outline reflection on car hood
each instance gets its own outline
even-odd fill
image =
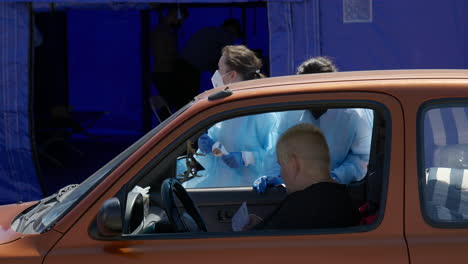
[[[15,232],[11,227],[13,221],[17,215],[35,203],[36,202],[28,202],[30,203],[16,204],[0,206],[0,244],[5,244],[21,238],[23,234]]]

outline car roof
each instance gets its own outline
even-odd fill
[[[373,81],[411,80],[452,79],[468,80],[468,70],[460,69],[432,69],[430,70],[390,70],[368,71],[356,71],[313,74],[295,75],[276,77],[272,77],[247,81],[239,82],[209,90],[197,96],[197,99],[205,98],[221,90],[228,89],[232,91],[237,91],[241,90],[262,88],[276,86],[285,86],[297,84],[327,83],[336,82]]]

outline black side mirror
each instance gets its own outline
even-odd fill
[[[119,199],[115,197],[105,201],[99,210],[97,217],[97,228],[100,235],[106,237],[118,236],[124,234],[139,233],[144,226],[144,203],[142,193],[130,192],[127,197],[127,206],[126,204],[124,215],[123,214]]]
[[[99,210],[97,217],[97,225],[100,235],[108,237],[109,236],[114,236],[121,235],[123,230],[122,225],[122,213],[119,199],[115,197],[105,201]]]

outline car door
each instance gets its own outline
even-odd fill
[[[153,263],[157,262],[190,263],[283,263],[287,262],[336,263],[408,263],[407,250],[403,233],[403,163],[403,117],[399,102],[390,96],[379,93],[365,92],[296,92],[304,87],[291,87],[291,92],[274,94],[261,98],[252,98],[252,91],[240,91],[221,104],[194,114],[158,144],[151,148],[137,161],[135,166],[123,172],[122,176],[100,195],[65,233],[63,237],[48,254],[44,263],[100,263],[104,262],[129,263]],[[380,111],[386,125],[382,133],[385,137],[385,142],[381,142],[384,150],[380,158],[383,181],[380,215],[374,224],[341,229],[319,230],[291,230],[252,232],[223,232],[127,235],[106,239],[95,239],[89,232],[95,222],[96,214],[104,201],[117,195],[124,187],[142,168],[164,152],[167,148],[202,121],[222,117],[227,113],[234,113],[262,109],[266,111],[284,110],[295,105],[303,106],[305,103],[339,105],[345,103],[352,104],[356,107],[374,107]],[[197,193],[191,192],[203,211],[213,206],[216,218],[219,210],[234,210],[242,200],[259,201],[259,204],[276,204],[279,194],[258,199],[251,189],[244,187],[227,191],[239,193],[236,199],[226,195],[218,200],[209,197],[202,190]],[[221,189],[215,190],[216,196],[226,191]]]
[[[468,168],[466,164],[467,138],[466,131],[468,107],[468,102],[465,83],[464,90],[458,90],[447,82],[441,83],[434,82],[433,86],[437,88],[423,94],[412,93],[406,97],[408,101],[407,113],[408,141],[412,144],[407,144],[408,162],[406,166],[406,216],[405,224],[410,256],[412,263],[449,263],[464,262],[468,256],[468,201],[467,189]]]
[[[252,187],[248,187],[213,188],[205,189],[189,189],[188,191],[194,201],[197,205],[202,215],[209,230],[214,232],[229,231],[231,230],[232,218],[240,207],[245,201],[248,206],[248,212],[264,218],[269,215],[286,196],[286,192],[284,188],[279,187],[269,190],[266,194],[260,195],[254,191]]]

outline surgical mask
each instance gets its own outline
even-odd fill
[[[222,76],[223,77],[219,72],[220,71],[216,70],[211,79],[211,81],[213,85],[214,88],[221,86],[225,85],[224,84],[223,80]]]
[[[214,88],[225,85],[224,80],[223,82],[223,77],[229,73],[232,71],[230,71],[228,72],[223,75],[222,76],[218,70],[216,70],[211,79],[211,81],[213,85]]]

